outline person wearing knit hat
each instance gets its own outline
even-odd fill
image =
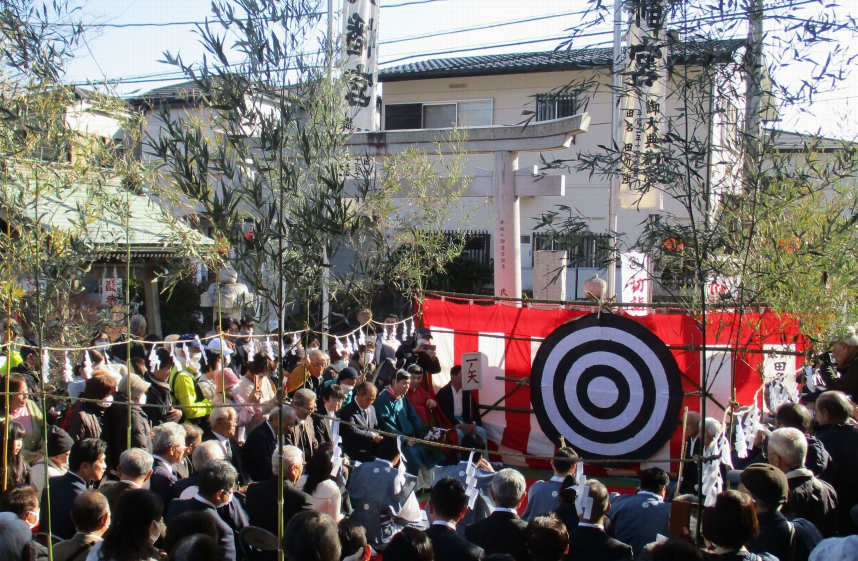
[[[797,518],[789,522],[781,512],[782,505],[786,502],[788,494],[788,483],[784,473],[771,464],[756,463],[749,466],[741,472],[739,490],[754,498],[754,506],[759,524],[760,531],[758,536],[746,545],[748,551],[759,554],[766,553],[772,554],[782,561],[791,558],[791,543],[795,542],[795,559],[808,559],[810,552],[823,538],[817,528],[807,520]]]
[[[64,475],[68,470],[68,459],[71,448],[74,442],[66,431],[56,426],[51,426],[48,431],[46,439],[48,452],[48,476],[52,477]],[[35,487],[41,493],[45,485],[45,460],[42,458],[32,466],[29,477],[30,484]]]
[[[122,378],[117,388],[116,400],[113,406],[108,410],[110,418],[109,424],[112,430],[106,431],[109,445],[106,457],[108,470],[114,471],[118,468],[121,453],[129,448],[127,434],[129,423],[127,407],[129,387],[131,395],[131,448],[140,448],[152,453],[152,438],[149,420],[142,406],[146,403],[147,393],[151,384],[141,377],[135,374],[131,374]]]

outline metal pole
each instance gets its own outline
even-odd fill
[[[329,290],[330,276],[327,244],[325,243],[322,248],[322,260],[321,293],[322,308],[321,312],[322,318],[322,337],[321,344],[323,352],[328,350],[328,333],[330,321],[330,299]],[[326,49],[327,53],[327,64],[328,68],[327,75],[329,86],[332,86],[333,64],[333,0],[328,0]],[[335,108],[332,106],[332,116]]]
[[[621,61],[622,57],[622,20],[623,0],[614,0],[613,58],[612,75],[612,138],[614,146],[619,146],[620,112],[619,104],[622,85]],[[607,297],[614,297],[616,289],[616,254],[618,225],[617,216],[617,204],[619,196],[619,174],[615,173],[610,176],[608,204],[608,242],[610,254],[607,275]]]

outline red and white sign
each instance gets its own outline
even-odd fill
[[[621,254],[622,303],[631,303],[649,304],[651,300],[651,280],[649,272],[649,256],[642,252],[628,252]],[[639,307],[625,307],[624,311],[630,315],[646,315],[649,311],[646,306]]]
[[[463,353],[462,358],[462,386],[463,390],[478,390],[482,389],[482,375],[484,355],[478,351],[474,353]]]

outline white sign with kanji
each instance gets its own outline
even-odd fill
[[[649,256],[642,252],[628,252],[621,255],[622,302],[646,304],[650,303],[651,281],[649,273]],[[645,306],[635,307],[623,307],[623,310],[630,315],[646,315],[649,309]]]
[[[478,390],[482,389],[482,382],[483,362],[487,360],[485,356],[482,352],[462,353],[462,390]]]
[[[108,278],[106,277],[101,279],[101,305],[113,306],[122,302],[122,278]]]
[[[343,76],[346,82],[347,126],[352,132],[376,131],[376,99],[378,88],[378,62],[379,8],[377,0],[344,0],[343,37],[343,51],[344,61]]]

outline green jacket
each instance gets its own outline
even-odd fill
[[[174,398],[174,402],[182,406],[197,406],[182,409],[183,415],[183,421],[208,417],[212,411],[212,403],[208,400],[203,398],[197,394],[194,375],[186,370],[178,370],[175,366],[168,381]]]

